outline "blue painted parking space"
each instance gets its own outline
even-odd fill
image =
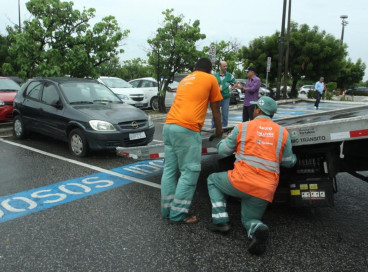
[[[1,223],[34,213],[96,194],[132,183],[134,181],[104,173],[97,173],[90,175],[64,181],[10,195],[0,197],[0,223]],[[132,177],[144,179],[161,172],[163,167],[163,160],[157,160],[153,161],[143,161],[109,170]]]

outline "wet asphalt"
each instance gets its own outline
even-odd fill
[[[368,271],[368,183],[344,173],[337,174],[338,192],[335,196],[335,206],[331,208],[306,209],[292,208],[286,204],[271,204],[262,219],[270,228],[270,237],[265,254],[261,256],[250,255],[247,251],[248,240],[240,221],[240,202],[229,198],[228,207],[232,228],[227,235],[212,233],[206,229],[211,219],[211,209],[206,184],[207,175],[219,170],[218,155],[203,156],[201,173],[191,210],[201,220],[195,225],[172,225],[160,218],[160,189],[134,182],[122,186],[0,223],[0,271],[222,271]],[[19,141],[10,137],[0,142],[0,197],[9,197],[13,194],[46,186],[52,186],[60,182],[97,174],[96,170],[78,165],[72,161],[63,160],[10,144],[15,143],[109,170],[136,163],[131,159],[123,158],[109,152],[96,153],[86,158],[78,159],[70,155],[66,144],[34,134],[27,139]],[[156,184],[160,183],[161,171],[144,179]],[[157,132],[156,138],[159,142],[163,119],[155,118]],[[240,109],[233,109],[230,114],[235,117],[239,115]]]

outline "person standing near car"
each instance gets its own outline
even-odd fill
[[[208,189],[212,207],[212,222],[209,227],[211,231],[224,233],[230,231],[229,216],[226,210],[226,195],[236,197],[241,199],[241,221],[247,232],[247,236],[251,239],[248,249],[251,254],[261,254],[264,252],[269,232],[268,226],[261,221],[263,215],[268,204],[273,201],[274,195],[279,182],[280,166],[291,167],[295,165],[296,161],[296,157],[292,150],[291,140],[287,130],[271,120],[277,109],[277,104],[272,98],[265,96],[261,96],[258,101],[251,101],[250,103],[255,105],[254,112],[254,120],[241,123],[234,127],[229,136],[219,142],[217,146],[219,155],[229,156],[235,153],[235,161],[233,170],[211,174],[208,178]]]
[[[261,80],[256,75],[256,68],[253,66],[249,66],[246,71],[247,72],[247,76],[248,78],[245,85],[241,89],[244,94],[245,92],[244,100],[243,113],[242,117],[244,123],[245,122],[251,120],[253,120],[253,114],[255,105],[251,104],[252,100],[253,102],[258,100],[259,93],[259,89],[261,86]]]
[[[221,94],[223,98],[220,103],[221,112],[222,118],[222,126],[227,128],[228,124],[228,118],[230,101],[231,91],[235,88],[236,88],[238,84],[235,79],[233,75],[227,71],[228,66],[226,61],[220,61],[219,70],[220,71],[214,74],[218,82],[220,88]],[[212,128],[216,127],[215,126],[214,120],[212,118]]]
[[[324,81],[324,77],[321,77],[319,81],[316,82],[315,86],[316,100],[314,105],[316,110],[320,109],[319,108],[319,104],[323,93],[325,89]]]
[[[219,105],[222,98],[218,83],[215,77],[211,74],[212,66],[211,61],[207,58],[201,58],[196,63],[194,72],[185,77],[178,85],[176,97],[172,106],[167,116],[163,130],[165,160],[163,174],[161,180],[161,213],[163,218],[169,219],[171,223],[184,223],[188,224],[197,222],[197,217],[193,215],[189,215],[189,210],[201,168],[201,162],[202,140],[200,133],[202,127],[204,123],[209,102],[211,108],[216,128],[214,137],[222,137],[221,115]],[[178,180],[178,173],[181,174]]]

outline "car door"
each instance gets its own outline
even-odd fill
[[[140,87],[144,91],[147,96],[149,105],[151,105],[151,102],[152,98],[157,96],[158,89],[157,88],[157,83],[151,80],[141,80],[140,84],[139,85],[139,89]]]
[[[165,98],[165,106],[167,107],[171,107],[173,103],[175,98],[178,85],[178,82],[174,81],[173,83],[169,84],[169,88],[166,93]]]
[[[24,99],[22,103],[20,103],[20,111],[25,127],[30,130],[37,131],[39,130],[40,122],[39,123],[40,113],[40,98],[43,87],[43,83],[40,81],[32,81],[27,87],[24,93]]]
[[[66,140],[66,133],[67,119],[63,115],[64,110],[63,103],[61,99],[59,90],[56,85],[50,82],[45,82],[41,96],[40,111],[40,128],[42,129],[41,133],[48,135],[61,140]]]

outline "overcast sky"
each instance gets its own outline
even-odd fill
[[[116,0],[74,0],[74,8],[81,10],[85,7],[96,9],[96,18],[95,22],[106,16],[111,15],[115,16],[121,28],[130,30],[130,34],[124,42],[124,53],[121,57],[122,61],[139,57],[146,60],[147,39],[153,37],[155,31],[163,20],[163,16],[161,12],[168,8],[173,8],[176,15],[183,14],[186,21],[200,20],[201,31],[208,37],[198,43],[200,48],[214,41],[228,40],[236,40],[242,45],[248,45],[250,41],[261,36],[268,36],[273,34],[281,28],[282,9],[283,0],[260,0],[256,1],[238,0],[227,1],[211,0]],[[292,5],[291,19],[300,24],[316,25],[322,30],[340,39],[342,28],[340,15],[348,15],[348,24],[345,28],[344,41],[348,46],[349,57],[355,62],[360,57],[368,66],[368,33],[367,28],[368,0],[349,1],[345,0],[293,0]],[[18,0],[0,0],[0,34],[6,35],[5,26],[18,24]],[[25,7],[26,0],[20,0],[21,6],[21,20],[28,19],[31,17]],[[368,67],[365,73],[364,80],[368,80]]]

